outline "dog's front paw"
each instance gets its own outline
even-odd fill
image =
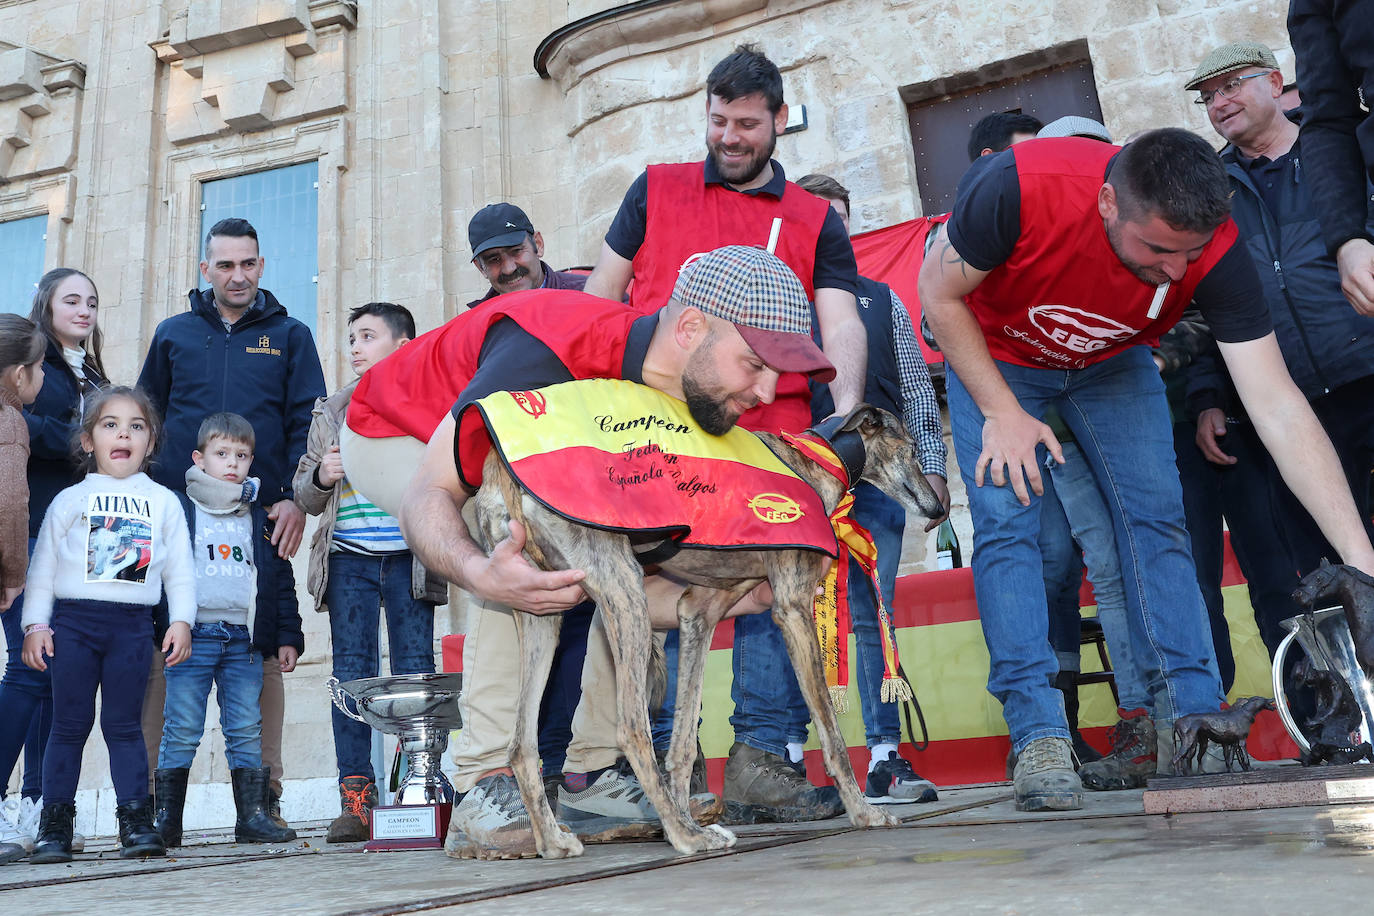
[[[865,803],[849,816],[853,826],[866,828],[871,827],[890,827],[900,825],[900,820],[894,815],[871,804]]]
[[[732,832],[715,824],[704,827],[695,827],[683,834],[668,837],[677,852],[683,855],[727,849],[735,845],[736,837]]]
[[[558,829],[552,837],[546,838],[546,842],[541,844],[540,856],[547,859],[555,859],[582,856],[585,847],[575,834],[566,827],[560,824]]]

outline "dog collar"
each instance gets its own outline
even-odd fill
[[[808,431],[825,440],[830,446],[842,463],[848,475],[848,482],[850,486],[858,482],[866,466],[866,449],[861,435],[855,430],[838,431],[845,418],[837,415],[829,418],[811,427]]]

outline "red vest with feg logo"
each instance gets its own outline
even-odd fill
[[[993,270],[966,300],[980,324],[993,358],[1025,366],[1074,369],[1093,364],[1136,344],[1152,344],[1177,321],[1192,298],[1197,285],[1235,241],[1238,230],[1229,218],[1215,233],[1180,281],[1170,284],[1156,318],[1148,317],[1157,289],[1131,273],[1112,250],[1097,203],[1109,160],[1120,148],[1092,140],[1074,139],[1020,144],[1013,147],[1020,187],[1020,235],[1009,259]]]
[[[783,219],[774,253],[794,270],[812,302],[815,294],[813,282],[818,238],[831,205],[787,181],[782,199],[766,194],[744,194],[704,181],[704,162],[648,166],[645,238],[633,260],[634,281],[630,304],[641,312],[652,312],[667,303],[682,267],[693,257],[726,245],[767,246],[775,217]],[[810,424],[810,399],[805,377],[792,372],[779,380],[775,403],[754,408],[742,417],[739,425],[750,430],[800,432]]]

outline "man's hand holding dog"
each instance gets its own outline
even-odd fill
[[[510,535],[495,546],[484,564],[474,564],[469,579],[473,590],[486,599],[534,614],[561,613],[585,600],[586,596],[580,584],[586,575],[582,570],[543,571],[534,566],[523,553],[526,537],[524,526],[512,519],[509,523]]]

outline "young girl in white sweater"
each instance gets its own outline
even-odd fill
[[[54,719],[44,763],[44,803],[31,863],[70,862],[76,791],[84,745],[94,723],[97,688],[102,698],[101,726],[109,752],[123,857],[165,855],[165,847],[153,824],[148,788],[148,760],[141,730],[141,709],[152,650],[153,609],[165,587],[172,622],[162,648],[172,666],[190,655],[190,625],[196,613],[194,572],[185,515],[175,495],[143,474],[158,439],[158,417],[147,396],[135,389],[115,386],[87,399],[79,437],[86,479],[60,493],[46,512],[29,570],[23,615],[25,664],[40,671],[52,667]]]

